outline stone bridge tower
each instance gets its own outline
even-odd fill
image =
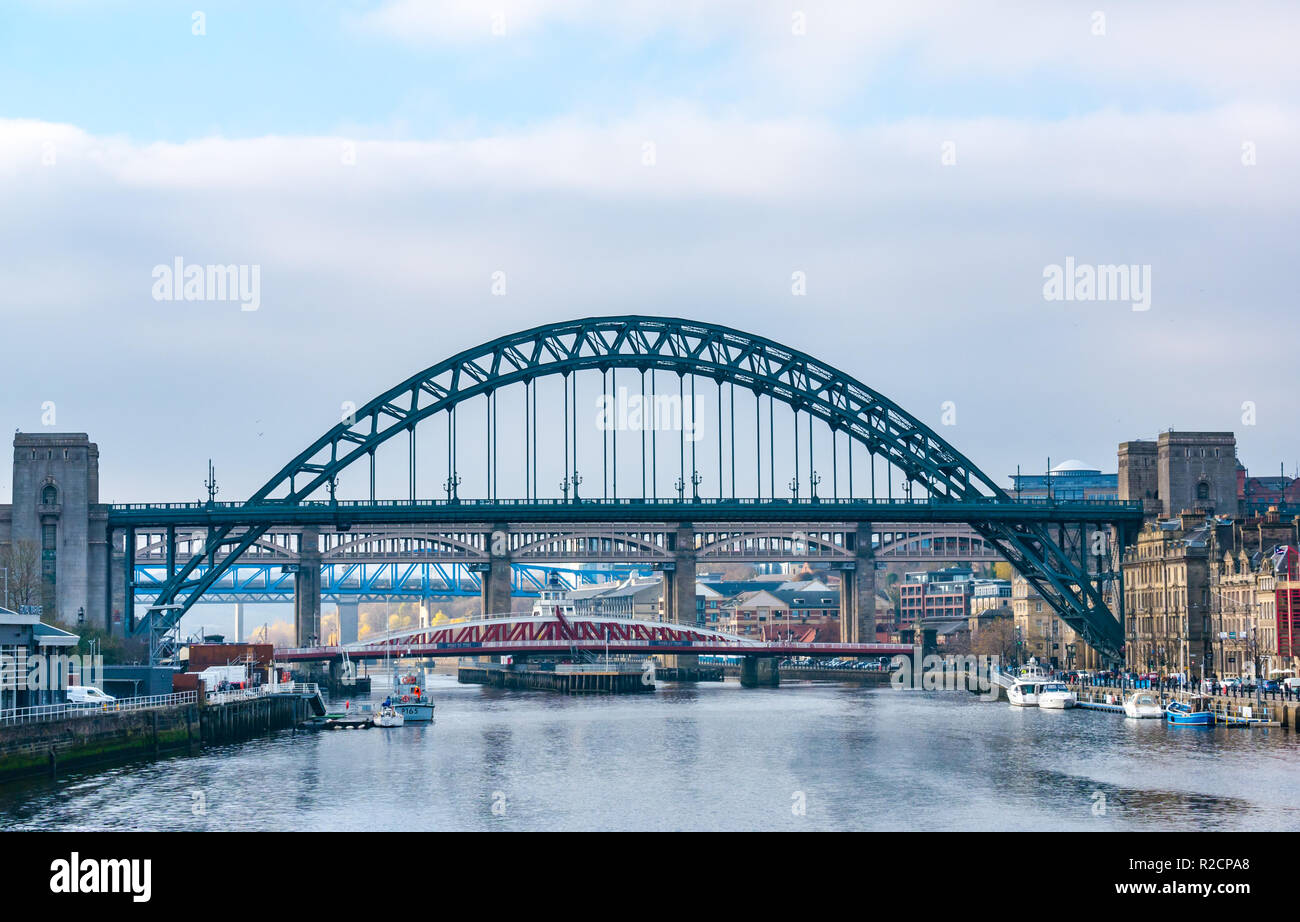
[[[80,623],[109,627],[106,603],[107,558],[106,537],[107,507],[99,503],[99,447],[84,433],[16,434],[14,439],[12,505],[0,513],[0,541],[12,554],[33,553],[38,554],[39,591],[33,604],[41,604],[43,620],[58,620],[74,628]]]

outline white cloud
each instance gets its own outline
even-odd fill
[[[976,79],[1026,80],[1035,83],[1091,84],[1112,89],[1192,89],[1219,100],[1244,92],[1280,101],[1294,97],[1300,78],[1293,61],[1294,36],[1300,32],[1300,6],[1283,0],[1239,6],[1210,1],[1156,0],[1101,9],[1103,34],[1098,34],[1094,0],[1052,3],[1018,0],[993,7],[954,0],[799,0],[702,0],[685,10],[675,4],[643,0],[609,3],[598,0],[501,0],[487,5],[468,0],[390,0],[377,9],[349,19],[354,29],[414,44],[468,44],[502,40],[492,32],[493,14],[504,14],[507,38],[532,37],[551,27],[577,29],[632,43],[663,35],[694,43],[736,43],[733,56],[711,48],[721,67],[739,68],[757,96],[817,94],[804,100],[811,106],[861,90],[890,67],[902,66],[913,82],[960,86]],[[792,16],[803,14],[807,32],[794,35]]]
[[[1231,105],[1183,115],[1104,112],[1054,122],[914,119],[850,130],[817,121],[713,118],[687,107],[652,108],[604,126],[566,119],[514,133],[438,142],[359,141],[355,167],[340,163],[343,138],[206,139],[180,144],[142,144],[49,123],[0,120],[0,178],[4,187],[0,304],[10,342],[59,341],[60,350],[9,349],[0,412],[15,425],[36,429],[40,401],[56,390],[62,426],[90,430],[105,450],[105,496],[118,500],[194,497],[207,456],[227,458],[225,496],[245,495],[335,420],[342,400],[362,402],[406,375],[473,344],[542,322],[604,313],[665,313],[730,324],[800,346],[857,375],[924,417],[950,398],[963,407],[953,441],[995,474],[1043,451],[1043,420],[1085,403],[1093,410],[1072,416],[1069,453],[1098,458],[1110,442],[1168,425],[1230,427],[1242,399],[1269,400],[1297,329],[1289,283],[1297,193],[1297,113],[1274,105]],[[1092,263],[1126,262],[1153,265],[1153,310],[1136,315],[1124,305],[1044,303],[1040,270],[1069,256]],[[149,297],[151,267],[180,255],[187,261],[260,264],[263,307],[248,314],[229,304],[157,303]],[[1283,453],[1293,432],[1252,432],[1266,458]],[[1134,392],[1148,376],[1182,382],[1194,373],[1198,385]],[[808,298],[789,297],[790,272],[808,272]],[[1240,165],[1241,137],[1258,142],[1259,166]],[[490,274],[508,272],[509,296],[490,296]],[[957,140],[957,166],[940,165],[940,143]],[[641,142],[657,142],[657,165],[641,165]],[[55,165],[41,164],[46,142],[56,145]],[[1204,374],[1217,355],[1230,373]]]

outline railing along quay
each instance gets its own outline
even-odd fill
[[[0,725],[13,725],[100,715],[107,713],[134,711],[178,706],[197,703],[197,691],[187,691],[172,694],[118,699],[113,701],[90,703],[67,703],[31,706],[0,711]]]

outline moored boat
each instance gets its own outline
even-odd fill
[[[373,726],[378,727],[401,727],[404,723],[404,718],[392,706],[384,706],[376,713],[372,719]]]
[[[1077,703],[1077,696],[1066,684],[1058,682],[1050,682],[1041,686],[1037,693],[1037,703],[1040,708],[1051,709],[1066,709],[1075,707]]]
[[[1031,659],[1027,665],[1020,668],[1006,688],[1008,701],[1014,706],[1023,707],[1039,706],[1039,697],[1043,687],[1051,683],[1048,675],[1035,659]]]
[[[421,687],[419,677],[413,674],[394,676],[393,688],[394,690],[389,702],[392,708],[408,722],[428,722],[432,720],[435,706],[427,691]]]
[[[1137,719],[1158,719],[1165,716],[1165,710],[1155,695],[1147,690],[1133,693],[1122,702],[1126,717]]]
[[[1178,726],[1211,726],[1214,721],[1214,714],[1205,708],[1203,699],[1198,696],[1194,696],[1187,702],[1171,701],[1167,707],[1165,716],[1169,725]]]

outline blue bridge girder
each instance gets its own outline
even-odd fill
[[[377,602],[387,600],[413,601],[441,597],[477,597],[482,589],[480,568],[472,564],[427,561],[391,562],[333,562],[321,564],[320,594],[323,600]],[[263,603],[290,602],[294,599],[296,564],[262,563],[235,563],[210,586],[198,603]],[[641,570],[573,569],[559,567],[516,564],[512,566],[512,595],[536,598],[552,576],[570,589],[623,580]],[[136,563],[134,595],[137,602],[152,602],[166,582],[165,565]]]
[[[140,629],[161,638],[270,527],[289,525],[346,528],[364,524],[431,523],[635,522],[724,523],[760,517],[773,522],[814,523],[821,520],[965,522],[1000,552],[1084,640],[1109,660],[1122,659],[1123,627],[1102,593],[1127,538],[1141,525],[1142,509],[1136,502],[1018,502],[934,430],[894,402],[841,371],[775,341],[722,326],[664,317],[612,316],[539,326],[463,351],[416,374],[366,403],[292,459],[245,502],[114,507],[109,514],[109,529],[196,524],[210,529],[204,549],[176,564]],[[683,429],[676,499],[645,498],[646,450],[641,444],[642,497],[616,497],[578,501],[577,377],[599,373],[603,395],[607,374],[622,369],[640,373],[643,395],[646,373],[661,372],[677,376],[681,396],[689,377],[693,404],[697,381],[716,382],[718,400],[718,497],[702,497],[693,439],[688,483]],[[542,435],[525,436],[524,458],[533,455],[531,488],[522,499],[501,499],[496,486],[496,394],[517,385],[536,402],[535,381],[550,375],[564,379],[565,407],[563,500],[539,495],[535,457]],[[489,498],[469,499],[458,496],[457,407],[484,397]],[[754,394],[756,441],[752,458],[762,493],[762,397],[768,405],[769,498],[736,498],[735,398],[737,390]],[[447,419],[448,444],[446,500],[416,501],[416,428],[434,417]],[[819,477],[812,468],[813,421],[849,443],[849,499],[838,498],[838,469],[834,478],[836,497],[815,499]],[[401,435],[410,445],[410,495],[404,502],[375,496],[375,450]],[[793,412],[794,430],[779,437],[794,448],[790,501],[776,498],[773,407],[778,402]],[[369,462],[370,501],[334,501],[340,471]],[[722,411],[724,383],[731,395],[731,497],[724,494]],[[870,454],[871,498],[853,496],[853,446]],[[799,470],[801,415],[807,419],[808,466]],[[1119,536],[1104,555],[1093,550],[1097,531]],[[887,495],[880,498],[876,488],[876,460],[885,462]],[[906,501],[893,497],[894,481],[902,477]],[[536,410],[531,425],[525,408],[525,432],[536,432]],[[547,451],[558,450],[554,433],[547,431]],[[568,431],[571,383],[574,429]],[[916,487],[926,499],[910,497]]]

